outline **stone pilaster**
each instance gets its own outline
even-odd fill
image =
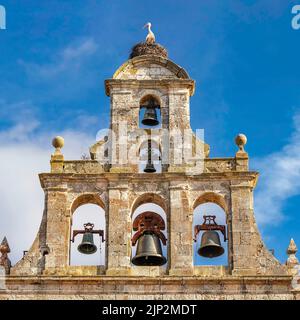
[[[190,110],[189,101],[190,93],[188,89],[170,88],[169,91],[169,130],[178,129],[182,130],[190,128]]]
[[[168,241],[169,249],[169,274],[174,276],[189,275],[193,275],[193,234],[192,230],[193,212],[190,208],[188,191],[179,186],[170,186],[170,200],[169,237]]]
[[[64,267],[69,265],[70,233],[70,212],[68,208],[68,193],[66,188],[59,187],[47,188],[47,210],[46,235],[46,245],[47,251],[43,252],[46,257],[45,265],[45,269],[52,268]]]
[[[249,169],[249,160],[248,153],[239,151],[236,154],[235,158],[236,166],[236,170],[239,171],[248,171]]]
[[[131,262],[130,264],[131,252],[131,246],[130,242],[131,236],[131,221],[130,210],[128,204],[128,186],[120,184],[112,185],[109,187],[108,196],[109,205],[108,226],[108,232],[107,239],[108,243],[107,270],[107,275],[113,276],[114,275],[128,275],[130,272]]]
[[[231,212],[232,216],[231,223],[232,259],[233,274],[250,274],[255,273],[255,263],[254,259],[256,252],[256,244],[257,242],[256,233],[253,227],[254,221],[252,203],[252,192],[249,185],[238,184],[231,186]]]
[[[267,275],[265,274],[281,275],[286,274],[286,269],[270,252],[265,246],[262,240],[257,227],[254,215],[253,206],[253,182],[249,181],[231,182],[231,209],[232,219],[231,223],[232,259],[232,274],[237,275]]]

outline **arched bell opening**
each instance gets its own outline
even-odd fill
[[[166,269],[168,258],[168,242],[167,217],[163,208],[155,203],[143,203],[136,208],[133,213],[132,218],[131,255],[131,263],[132,267],[145,266],[143,267],[152,266],[162,266]]]
[[[106,266],[106,252],[105,237],[106,222],[105,219],[105,210],[98,204],[88,203],[79,206],[74,212],[72,216],[70,242],[70,266]]]
[[[147,128],[156,129],[161,128],[162,121],[161,118],[161,109],[160,102],[158,98],[152,95],[145,95],[140,101],[139,123],[140,128],[146,129]]]
[[[196,206],[194,210],[193,221],[193,237],[194,241],[193,248],[193,260],[195,266],[228,266],[228,230],[226,220],[226,214],[222,207],[215,203],[211,202],[205,202],[207,203],[202,203]]]
[[[142,173],[161,173],[162,171],[162,165],[161,148],[159,144],[155,141],[150,139],[145,141],[141,144],[141,145],[139,149],[139,172]]]

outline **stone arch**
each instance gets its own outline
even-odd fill
[[[154,92],[149,93],[146,93],[142,95],[139,95],[139,125],[141,128],[141,124],[146,111],[148,107],[154,107],[158,122],[156,126],[156,128],[160,127],[162,124],[162,111],[161,113],[162,107],[162,101],[161,97],[156,93],[158,92]],[[145,125],[144,123],[142,128],[148,128],[153,127],[150,125]]]
[[[72,233],[74,220],[74,213],[76,214],[77,209],[83,206],[88,205],[95,205],[99,207],[99,210],[104,210],[101,212],[99,212],[99,216],[103,214],[104,220],[104,236],[105,240],[108,234],[108,211],[106,210],[106,206],[99,193],[85,193],[78,195],[73,201],[70,208],[70,214],[69,237],[69,266],[71,262],[71,246],[73,245],[71,242]],[[105,262],[105,266],[107,266],[108,243],[106,240],[104,243],[104,250],[103,255]],[[94,221],[87,221],[85,222],[90,222],[94,223]],[[99,252],[97,252],[98,257],[99,256]]]
[[[154,93],[146,93],[142,96],[141,96],[139,100],[139,104],[141,105],[147,101],[147,100],[151,98],[155,100],[159,106],[160,107],[162,102],[160,97],[159,96],[155,90]],[[153,91],[152,89],[151,91]]]
[[[219,231],[217,231],[219,236],[221,246],[224,248],[223,254],[212,259],[205,257],[199,255],[198,250],[200,247],[201,239],[205,232],[204,229],[199,233],[193,245],[193,263],[195,267],[202,267],[208,265],[211,267],[218,266],[222,266],[222,268],[226,268],[230,265],[231,259],[231,250],[230,228],[228,210],[229,206],[226,199],[224,195],[219,194],[215,192],[210,191],[200,194],[193,203],[193,222],[194,238],[195,236],[195,225],[201,225],[204,221],[203,217],[206,215],[214,215],[216,218],[216,223],[220,225],[225,225],[226,240],[224,239],[224,235]]]
[[[133,214],[138,207],[144,204],[149,203],[153,203],[161,207],[165,212],[168,217],[168,207],[166,199],[165,200],[162,196],[155,193],[145,193],[136,198],[133,202],[131,208],[131,215],[133,215]]]
[[[146,193],[137,197],[133,202],[131,208],[131,218],[132,228],[131,226],[132,238],[136,234],[136,230],[133,229],[135,219],[145,212],[153,212],[159,216],[164,222],[165,228],[160,231],[164,234],[166,241],[168,242],[164,243],[161,242],[162,248],[162,255],[167,258],[167,262],[163,266],[165,273],[169,265],[170,249],[170,244],[167,239],[170,239],[169,217],[168,210],[168,205],[166,199],[162,196],[156,193]],[[131,244],[131,256],[132,258],[136,255],[137,245]],[[147,275],[150,265],[146,265],[146,269],[140,269],[139,274]],[[137,269],[134,266],[133,270]]]
[[[139,113],[138,111],[139,121],[141,120],[141,113],[142,111],[141,106],[144,101],[144,99],[148,97],[152,97],[158,102],[159,106],[158,110],[159,122],[159,126],[163,127],[163,123],[168,123],[168,117],[169,119],[168,112],[168,98],[167,91],[166,91],[159,89],[141,89],[138,93],[136,97],[137,104],[136,107],[138,107]],[[147,130],[146,126],[143,130]]]
[[[82,194],[75,198],[75,199],[72,203],[70,211],[71,211],[71,217],[75,211],[81,206],[87,204],[94,204],[100,206],[105,212],[105,205],[103,201],[100,197],[99,194],[91,193],[84,193],[86,194]]]
[[[165,92],[160,89],[142,89],[138,92],[137,97],[137,101],[139,102],[139,106],[147,96],[151,96],[155,98],[159,104],[161,109],[166,106],[166,97],[163,97],[168,93],[166,92]]]
[[[225,198],[221,195],[214,192],[205,192],[196,199],[193,204],[193,210],[195,210],[199,205],[210,202],[218,205],[223,209],[226,214],[228,214],[229,207],[227,202]]]

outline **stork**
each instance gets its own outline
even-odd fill
[[[143,27],[146,28],[147,26],[148,30],[148,34],[146,38],[146,44],[154,44],[155,42],[155,36],[151,29],[151,25],[152,26],[150,22],[149,22]]]

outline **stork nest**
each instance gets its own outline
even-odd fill
[[[161,45],[156,43],[152,44],[148,44],[144,42],[142,42],[137,44],[132,48],[132,50],[130,55],[130,59],[131,59],[137,56],[148,55],[154,55],[161,56],[165,58],[169,57],[168,56],[168,53],[166,49],[162,46]]]

